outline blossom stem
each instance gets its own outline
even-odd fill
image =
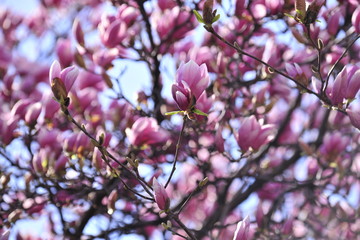
[[[165,188],[167,188],[168,184],[169,184],[174,173],[176,169],[176,165],[178,157],[179,150],[180,146],[181,139],[184,131],[187,119],[187,118],[186,114],[183,118],[183,123],[177,143],[176,147],[174,160],[171,172],[169,177],[165,185]]]

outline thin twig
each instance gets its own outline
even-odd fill
[[[165,188],[167,188],[168,184],[169,184],[176,169],[176,165],[178,157],[179,150],[180,146],[181,139],[184,131],[187,118],[187,116],[184,116],[183,119],[183,123],[182,128],[180,132],[180,133],[176,147],[175,155],[173,164],[171,172],[169,177],[165,185]]]

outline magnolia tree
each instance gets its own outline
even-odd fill
[[[358,91],[360,87],[360,34],[360,8],[357,0],[235,0],[201,1],[155,0],[40,0],[35,8],[23,15],[2,5],[0,13],[0,80],[0,175],[0,239],[263,239],[357,239],[360,235],[359,209],[360,150],[360,113]],[[130,90],[136,81],[147,87],[137,92]]]

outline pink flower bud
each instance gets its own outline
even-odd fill
[[[44,118],[47,120],[51,120],[59,109],[60,109],[60,105],[53,99],[50,92],[46,92],[43,96],[42,100],[44,113],[45,113]]]
[[[93,55],[93,62],[107,70],[109,68],[113,65],[110,63],[120,55],[125,54],[125,52],[122,53],[118,48],[113,48],[111,49],[104,49],[96,51]]]
[[[347,72],[345,66],[340,73],[337,76],[334,81],[333,87],[329,97],[333,105],[334,104],[335,105],[342,104],[345,96],[347,85]]]
[[[100,34],[101,41],[102,41],[105,46],[110,48],[115,47],[121,43],[127,36],[127,31],[128,29],[126,23],[121,20],[122,19],[117,19],[113,16],[109,16],[105,15],[101,18],[101,21],[98,27]]]
[[[156,178],[153,178],[153,188],[154,192],[155,200],[158,206],[161,210],[166,210],[169,208],[170,204],[170,200],[168,196],[164,187],[158,182]]]
[[[283,234],[288,235],[290,235],[293,231],[293,225],[294,219],[292,218],[288,219],[287,219],[284,224],[283,227],[283,231],[282,229]]]
[[[66,67],[70,66],[72,62],[74,57],[73,57],[74,55],[71,49],[71,43],[70,39],[59,39],[57,42],[55,50],[60,62],[61,66]]]
[[[66,164],[69,160],[70,159],[66,156],[62,154],[56,161],[55,164],[54,169],[56,174],[58,174],[62,173],[65,169]]]
[[[262,228],[263,224],[264,213],[261,201],[258,205],[255,215],[257,224],[258,226],[258,228]]]
[[[351,20],[356,32],[359,33],[360,33],[360,6],[358,7],[357,7],[355,11],[353,13],[352,18]]]
[[[167,9],[171,9],[175,7],[176,5],[176,1],[174,0],[158,0],[158,2],[157,2],[160,9],[163,11]]]
[[[225,142],[222,136],[222,127],[219,127],[216,132],[215,139],[215,145],[217,150],[221,153],[225,152],[224,151],[224,142]]]
[[[43,174],[47,171],[48,162],[47,155],[47,151],[44,149],[40,149],[40,151],[35,153],[33,158],[32,161],[32,166],[36,173]]]
[[[105,83],[103,79],[100,75],[86,71],[81,71],[78,77],[77,82],[78,85],[77,85],[79,89],[82,89],[90,87],[94,88],[98,90],[103,90],[105,86],[104,83]]]
[[[126,136],[127,134],[129,140],[132,145],[139,147],[143,145],[151,145],[161,143],[166,141],[169,137],[168,133],[159,126],[154,118],[142,117],[135,121],[131,129],[126,129]]]
[[[40,102],[38,102],[33,104],[29,107],[25,116],[25,120],[26,124],[31,125],[36,124],[36,123],[41,112],[42,107]]]
[[[78,18],[77,17],[74,21],[72,29],[72,31],[74,35],[76,40],[79,44],[79,45],[83,46],[85,45],[84,34],[82,29]]]
[[[115,204],[118,199],[118,194],[117,189],[114,189],[110,194],[108,198],[107,209],[108,207],[108,213],[111,214],[114,212],[115,208]]]
[[[17,115],[22,119],[24,119],[27,112],[27,109],[32,102],[30,99],[20,99],[13,107],[11,110],[11,113],[13,116]]]
[[[11,143],[11,142],[15,137],[15,136],[14,132],[17,127],[18,121],[18,116],[14,116],[10,112],[6,113],[1,113],[3,118],[1,122],[0,120],[0,140],[5,146]]]
[[[336,34],[339,28],[341,13],[340,11],[336,11],[335,13],[330,16],[327,22],[327,31],[330,33],[328,34],[334,35]]]
[[[258,151],[260,147],[264,145],[270,141],[270,136],[273,131],[273,126],[271,125],[263,125],[263,126],[256,120],[255,116],[251,116],[249,117],[244,119],[242,124],[240,128],[239,129],[237,137],[237,141],[242,151],[245,152],[249,150],[251,148],[256,151],[257,149]]]
[[[354,111],[351,109],[347,109],[346,111],[350,119],[352,125],[357,128],[360,129],[360,111]]]
[[[346,99],[351,99],[355,98],[356,95],[360,88],[360,70],[359,68],[350,78],[350,73],[348,73],[348,83],[345,96]]]
[[[95,168],[99,171],[99,170],[103,169],[105,163],[101,156],[102,156],[102,155],[99,149],[96,147],[93,152],[92,157],[92,163]]]
[[[309,84],[309,80],[303,71],[297,63],[294,63],[294,65],[288,64],[290,63],[285,63],[285,67],[288,74],[298,82],[305,86],[306,86]]]
[[[54,61],[50,68],[49,75],[49,79],[52,90],[56,99],[60,100],[61,98],[65,99],[66,98],[68,93],[72,87],[78,75],[78,69],[74,66],[68,67],[62,70],[60,65],[58,61]]]
[[[235,15],[238,17],[240,17],[244,10],[246,10],[246,0],[236,0],[235,9]]]
[[[330,162],[336,160],[339,156],[346,148],[349,144],[350,143],[350,139],[346,136],[344,136],[340,133],[338,132],[334,132],[336,133],[326,133],[324,137],[323,143],[320,148],[321,157]]]
[[[242,221],[238,222],[233,238],[233,240],[245,240],[249,239],[249,233],[250,223],[249,216],[246,216]]]

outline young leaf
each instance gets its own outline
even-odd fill
[[[213,23],[219,20],[220,16],[220,14],[217,14],[212,21],[212,23]]]
[[[208,116],[209,115],[205,113],[198,109],[194,109],[193,112],[198,115],[204,116]]]
[[[198,21],[198,22],[203,23],[204,23],[204,21],[201,15],[195,10],[193,10],[193,12],[195,15]]]
[[[166,112],[165,114],[166,116],[173,115],[185,112],[183,111],[174,111],[170,112]]]

